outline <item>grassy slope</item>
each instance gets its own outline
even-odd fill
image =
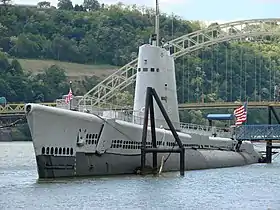
[[[81,79],[85,76],[92,76],[94,75],[101,78],[104,78],[111,74],[116,70],[119,68],[117,66],[105,65],[89,65],[73,63],[63,62],[52,60],[44,60],[22,59],[18,59],[23,68],[24,69],[30,71],[35,74],[38,73],[42,72],[42,70],[54,64],[59,66],[65,70],[67,76],[72,79]]]

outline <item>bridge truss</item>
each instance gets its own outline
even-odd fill
[[[280,18],[272,18],[270,19],[256,19],[236,21],[218,25],[213,25],[210,27],[190,33],[170,41],[166,45],[174,49],[172,56],[176,59],[182,56],[215,44],[233,40],[252,41],[260,37],[270,35],[280,35],[280,28],[277,26],[280,22]],[[126,89],[129,85],[134,84],[137,72],[136,69],[138,60],[135,59],[115,72],[104,80],[98,84],[85,94],[79,102],[79,105],[99,106],[103,104],[113,104],[112,100],[118,91],[120,92]]]
[[[24,114],[24,105],[26,104],[7,104],[5,105],[0,105],[0,117],[6,115],[4,116],[11,115]],[[56,105],[56,103],[39,103],[43,105],[55,107]]]
[[[178,107],[179,111],[184,110],[200,110],[221,109],[233,109],[242,104],[241,102],[217,102],[215,103],[191,103],[179,104]],[[23,115],[24,113],[24,108],[25,104],[8,104],[6,105],[0,105],[0,118],[5,116],[12,115]],[[263,109],[267,109],[267,107],[271,106],[276,107],[280,107],[280,103],[268,102],[248,102],[247,106],[249,110],[250,109],[252,108]],[[40,103],[40,104],[48,106],[55,107],[57,106],[57,103]],[[132,108],[133,107],[129,107],[125,108],[123,106],[121,110],[131,110]]]

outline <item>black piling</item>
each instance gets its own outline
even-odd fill
[[[272,149],[275,148],[279,148],[279,146],[273,146],[272,142],[274,141],[272,140],[267,140],[266,143],[266,163],[271,163],[272,161],[272,156],[273,154]],[[272,123],[272,113],[275,118],[278,124],[280,124],[280,119],[277,114],[273,106],[269,105],[271,106],[268,106],[268,124],[271,125]]]
[[[271,163],[272,161],[272,140],[267,140],[266,143],[266,163]],[[272,111],[271,106],[268,106],[268,124],[271,125],[272,123]]]
[[[153,171],[157,171],[157,153],[180,153],[180,175],[184,177],[185,165],[184,161],[185,157],[185,149],[171,121],[168,116],[168,115],[155,90],[156,89],[150,88],[152,87],[147,87],[145,107],[144,118],[142,137],[141,154],[141,174],[145,170],[146,156],[147,153],[152,153],[153,155]],[[168,125],[171,132],[179,147],[180,148],[174,149],[163,149],[157,148],[156,141],[155,121],[153,100],[154,98],[165,120]],[[151,128],[152,144],[152,148],[146,148],[147,132],[148,128],[148,124],[149,110],[150,112],[150,122]]]

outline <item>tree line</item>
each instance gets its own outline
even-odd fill
[[[78,11],[74,9],[77,6],[72,7],[72,2],[68,0],[60,0],[58,3],[58,9],[51,7],[49,2],[39,2],[37,7],[8,5],[8,0],[5,1],[1,0],[4,5],[0,6],[0,51],[2,51],[3,63],[11,62],[8,59],[16,61],[17,58],[34,59],[48,59],[80,63],[95,64],[111,64],[119,66],[126,64],[137,56],[137,49],[139,45],[147,43],[150,35],[153,31],[154,19],[154,11],[147,8],[138,8],[135,6],[126,6],[120,3],[115,5],[107,6],[101,4],[95,0],[85,0],[83,4],[79,6],[84,8]],[[48,82],[56,78],[49,75],[43,76],[40,74],[35,77],[28,73],[28,69],[22,70],[22,82],[26,79],[34,80],[33,91],[29,85],[33,82],[27,82],[30,89],[18,88],[27,93],[24,95],[17,91],[9,91],[7,83],[12,84],[8,77],[2,77],[3,82],[2,85],[7,87],[1,90],[1,96],[6,96],[9,102],[28,102],[36,100],[45,101],[51,101],[61,96],[62,92],[65,92],[65,75],[59,67],[55,66],[48,71],[51,75],[55,73],[54,68],[59,72],[61,81],[54,80],[53,84],[43,84],[47,86],[51,85],[50,90],[44,90],[44,86],[38,84],[38,81],[46,80],[49,76]],[[199,23],[182,20],[177,17],[171,18],[164,14],[161,17],[161,33],[167,40],[193,31],[199,29]],[[80,83],[77,94],[83,94],[88,90],[98,81],[97,78],[88,78]],[[2,71],[5,72],[11,68],[6,66]]]
[[[138,46],[147,42],[153,30],[154,21],[153,10],[147,9],[140,11],[139,8],[132,6],[125,6],[121,3],[116,5],[104,6],[100,5],[96,0],[85,0],[82,6],[84,11],[76,11],[70,6],[66,6],[73,3],[69,0],[59,0],[57,9],[51,7],[46,9],[13,6],[7,7],[0,7],[1,16],[0,23],[0,47],[5,52],[12,56],[19,58],[27,58],[50,59],[80,63],[107,64],[111,64],[119,66],[123,65],[135,58]],[[199,28],[199,24],[195,22],[194,23],[176,18],[172,19],[164,14],[161,17],[161,35],[170,40],[172,36],[176,37],[193,31]],[[48,3],[43,2],[45,6]]]
[[[125,5],[121,3],[113,5],[104,5],[95,0],[85,0],[82,5],[75,5],[69,0],[59,0],[57,7],[53,7],[48,1],[39,2],[36,7],[9,5],[9,0],[0,0],[4,6],[0,6],[0,49],[5,54],[3,71],[9,76],[2,77],[0,92],[5,87],[5,93],[1,92],[0,94],[7,95],[10,101],[28,101],[36,100],[49,101],[59,97],[67,90],[67,83],[61,69],[54,66],[51,75],[57,70],[61,76],[61,82],[51,77],[56,82],[52,82],[43,75],[38,75],[39,79],[23,70],[21,74],[12,75],[9,71],[15,72],[16,58],[49,59],[87,64],[109,64],[121,66],[137,57],[137,48],[147,42],[154,29],[154,11],[149,8]],[[238,101],[253,100],[270,100],[274,98],[273,86],[280,83],[280,49],[277,38],[268,37],[266,43],[256,42],[241,43],[234,41],[219,44],[199,51],[178,59],[176,63],[176,71],[179,103],[190,102]],[[161,13],[160,20],[160,34],[166,41],[205,27],[198,21],[187,21],[175,16],[169,16]],[[79,94],[84,93],[92,87],[91,82],[97,81],[90,80],[84,85]],[[15,90],[9,89],[7,83],[11,86],[21,84],[29,83],[26,87]],[[14,84],[8,77],[19,77],[22,82]],[[21,92],[27,92],[27,95]]]
[[[60,68],[59,66],[53,65],[48,68],[44,69],[42,73],[32,74],[28,71],[24,70],[16,59],[9,59],[6,54],[0,51],[0,96],[6,98],[8,103],[12,103],[16,102],[20,103],[35,102],[52,102],[59,98],[68,93],[70,86],[64,69]],[[82,82],[72,84],[77,87],[75,90],[75,94],[81,94],[88,90],[91,86],[99,81],[97,77],[86,77]]]

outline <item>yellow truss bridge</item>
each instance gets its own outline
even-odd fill
[[[0,105],[0,115],[9,114],[16,114],[14,115],[19,114],[24,114],[24,105],[26,104],[7,104],[4,106],[5,105]],[[37,104],[41,104],[43,105],[55,107],[56,105],[56,103],[39,103]]]
[[[233,109],[237,107],[243,103],[237,102],[217,102],[215,103],[189,103],[179,104],[179,110],[188,110],[193,109],[197,110],[216,109]],[[24,105],[26,104],[7,104],[5,106],[1,105],[0,106],[0,115],[4,115],[9,114],[11,115],[16,114],[14,115],[20,114],[24,114]],[[247,108],[266,108],[269,106],[280,107],[280,102],[248,102],[247,106],[249,107]],[[38,103],[40,104],[53,107],[56,107],[56,103]]]

